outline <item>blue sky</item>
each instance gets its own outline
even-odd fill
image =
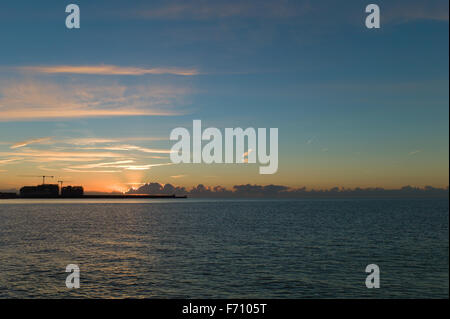
[[[366,1],[118,1],[82,1],[73,1],[81,8],[81,30],[65,29],[65,3],[61,1],[4,1],[0,6],[0,187],[16,187],[25,181],[17,177],[19,171],[40,175],[53,169],[55,174],[78,179],[93,189],[102,187],[88,180],[93,177],[120,185],[152,181],[181,184],[232,185],[241,183],[280,184],[296,187],[368,186],[395,187],[406,185],[448,186],[448,1],[376,1],[381,9],[381,30],[367,30],[364,25]],[[100,173],[98,169],[86,168],[77,175],[64,169],[81,165],[57,159],[55,153],[88,152],[67,141],[77,139],[123,138],[127,144],[149,148],[167,149],[172,145],[167,139],[171,130],[177,126],[191,127],[193,119],[201,119],[205,126],[226,127],[278,127],[280,132],[280,170],[272,176],[260,176],[256,165],[185,165],[153,167],[136,173],[121,167],[115,173]],[[109,71],[86,74],[79,72],[54,72],[58,67],[101,66],[105,65],[128,71],[127,75],[113,74]],[[131,151],[120,155],[120,160],[132,159],[137,166],[168,162],[166,158],[147,158]],[[145,110],[147,114],[110,115],[109,110]],[[55,160],[56,165],[44,165],[45,156],[38,163],[32,152],[48,152],[49,163]],[[81,106],[89,112],[82,116],[67,110]],[[11,149],[18,142],[43,139],[27,145]],[[129,68],[149,71],[136,76]]]

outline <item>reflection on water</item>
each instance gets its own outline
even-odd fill
[[[448,200],[326,200],[240,201],[139,199],[133,200],[0,200],[0,297],[128,297],[151,298],[233,298],[390,297],[448,297]],[[79,265],[81,270],[81,289],[69,290],[65,287],[65,266],[72,263]],[[381,288],[368,290],[365,286],[365,266],[373,262],[381,267]]]

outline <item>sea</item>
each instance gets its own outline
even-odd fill
[[[449,298],[449,199],[330,199],[268,200],[164,199],[32,200],[18,199],[14,200],[0,200],[0,298],[271,298]],[[366,266],[376,264],[379,270],[379,288],[366,288]],[[71,289],[66,287],[66,278],[73,273],[65,271],[68,264],[78,265],[80,287]]]

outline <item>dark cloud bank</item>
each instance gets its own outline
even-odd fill
[[[231,189],[227,189],[221,186],[207,187],[201,184],[191,189],[187,189],[183,187],[174,186],[170,184],[148,183],[136,189],[129,190],[126,194],[167,194],[186,195],[193,198],[448,198],[449,192],[449,188],[436,188],[429,186],[422,188],[407,186],[397,189],[390,190],[381,188],[356,188],[352,189],[335,187],[330,189],[323,190],[319,190],[300,188],[295,189],[280,185],[236,185]]]

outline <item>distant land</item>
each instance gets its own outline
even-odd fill
[[[253,185],[249,184],[243,185],[235,185],[231,190],[221,186],[207,186],[200,184],[189,189],[171,184],[162,184],[155,182],[150,182],[135,189],[131,189],[127,192],[123,193],[117,192],[92,192],[86,191],[85,195],[95,197],[105,195],[111,196],[132,195],[146,195],[165,196],[169,195],[184,196],[191,198],[276,198],[444,198],[449,198],[449,187],[443,188],[438,188],[430,186],[421,187],[406,186],[396,189],[386,189],[377,187],[361,188],[351,188],[337,187],[326,189],[291,188],[287,186],[279,185]],[[7,189],[5,190],[0,190],[0,193],[16,193],[17,189]]]
[[[320,190],[303,188],[292,188],[280,185],[253,185],[249,184],[243,185],[235,185],[231,190],[221,186],[209,187],[200,184],[189,189],[168,184],[161,184],[156,182],[146,184],[136,189],[129,190],[126,194],[158,194],[162,195],[175,194],[178,196],[186,195],[191,198],[449,198],[449,187],[443,188],[438,188],[427,186],[422,188],[409,186],[405,186],[399,189],[367,188],[342,188],[337,187]]]

